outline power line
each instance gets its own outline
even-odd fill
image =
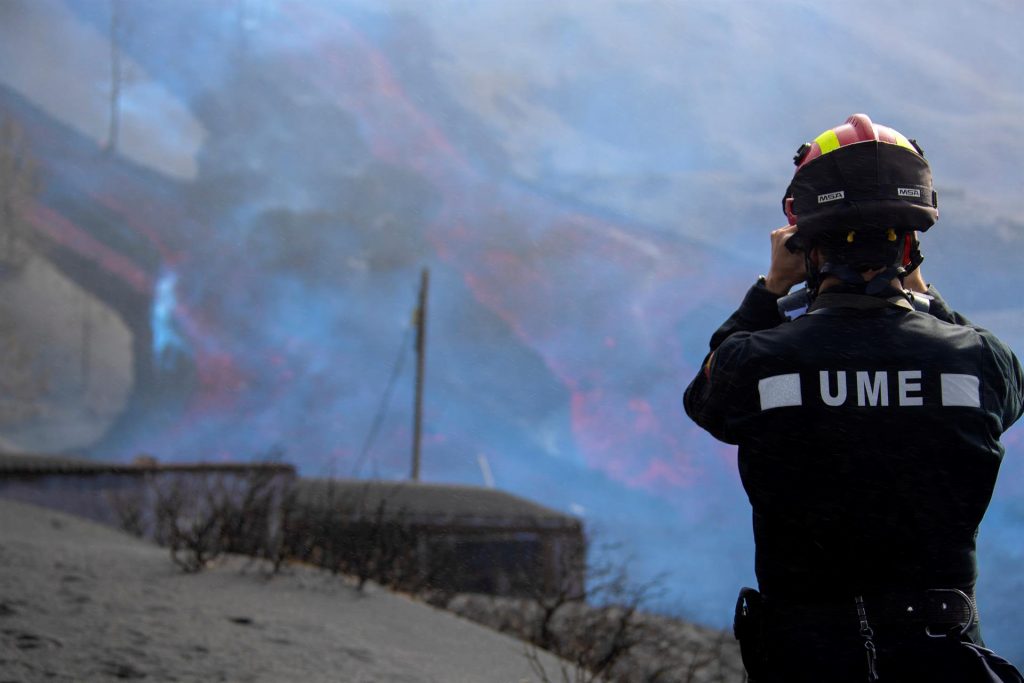
[[[352,473],[352,478],[358,478],[389,409],[392,394],[398,378],[404,365],[404,361],[410,346],[411,336],[414,329],[414,325],[407,325],[397,357],[393,365],[392,372],[375,416]]]

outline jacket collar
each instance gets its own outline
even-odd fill
[[[838,285],[818,295],[808,309],[807,314],[826,309],[839,308],[849,308],[859,310],[878,310],[895,307],[911,311],[915,309],[905,293],[890,286],[877,295],[869,295],[855,287]]]

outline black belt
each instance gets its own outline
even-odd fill
[[[868,619],[872,624],[896,626],[921,626],[930,634],[939,635],[948,630],[942,628],[961,625],[964,630],[978,622],[978,613],[973,590],[947,589],[929,589],[925,590],[862,595],[861,600]],[[765,595],[764,606],[769,623],[773,618],[811,622],[820,621],[857,621],[859,616],[856,596],[851,596],[847,599],[829,598],[825,600],[777,598]]]

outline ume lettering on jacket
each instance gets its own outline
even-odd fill
[[[873,371],[845,371],[819,370],[813,382],[805,385],[818,387],[817,397],[825,406],[887,407],[891,406],[910,407],[936,405],[980,408],[980,382],[977,376],[957,373],[939,373],[938,395],[929,396],[923,388],[923,372],[919,370]],[[789,373],[762,378],[758,383],[761,410],[799,406],[804,404],[801,373]]]

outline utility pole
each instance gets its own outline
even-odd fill
[[[414,408],[413,456],[411,477],[414,482],[420,481],[422,418],[422,402],[424,379],[427,311],[429,282],[429,270],[425,267],[421,273],[421,281],[419,293],[418,304],[415,315],[416,329],[416,348],[417,360]]]

